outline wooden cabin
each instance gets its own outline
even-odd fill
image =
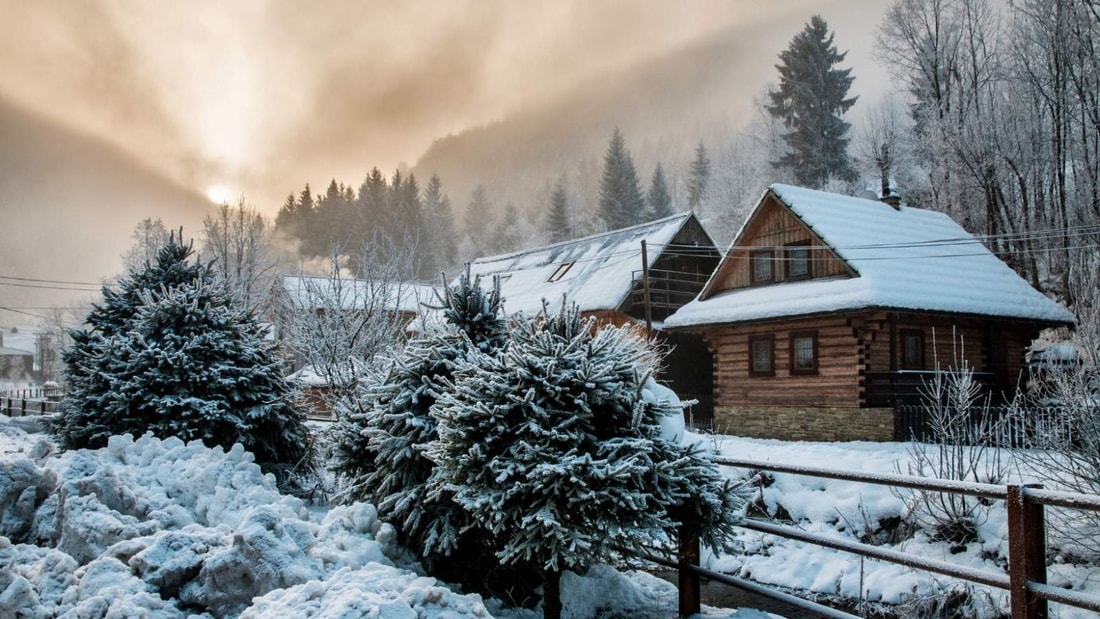
[[[701,426],[709,423],[712,373],[709,366],[702,368],[697,361],[700,355],[706,355],[706,345],[699,336],[689,333],[670,334],[661,330],[664,319],[697,296],[719,262],[720,251],[694,215],[687,212],[639,225],[551,245],[494,256],[479,258],[470,264],[471,274],[488,283],[494,276],[499,278],[505,313],[533,315],[541,311],[545,300],[553,312],[564,301],[576,303],[584,316],[594,316],[600,324],[645,326],[648,291],[649,318],[659,339],[671,348],[661,380],[685,399],[700,401],[688,411],[689,421]]]
[[[906,434],[897,422],[896,406],[919,402],[925,380],[935,369],[972,368],[993,399],[1009,398],[1021,382],[1027,347],[1043,328],[1073,324],[1073,314],[1032,287],[945,214],[881,201],[849,197],[784,185],[772,185],[761,198],[698,298],[666,319],[666,329],[702,335],[707,344],[713,365],[714,424],[719,431],[740,435],[797,440],[894,440]]]

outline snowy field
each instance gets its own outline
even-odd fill
[[[104,450],[57,453],[52,441],[35,429],[36,418],[0,418],[0,617],[148,617],[152,619],[201,618],[448,618],[471,617],[536,618],[542,613],[504,608],[498,602],[458,592],[419,572],[417,566],[395,542],[395,530],[380,520],[373,505],[318,507],[279,493],[272,477],[263,475],[248,453],[236,447],[228,452],[170,439],[116,437]],[[599,566],[583,577],[566,574],[561,581],[566,617],[674,617],[678,594],[671,584],[642,572],[622,573]],[[706,608],[706,618],[761,619],[770,615],[756,611]]]

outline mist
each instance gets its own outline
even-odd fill
[[[660,2],[530,2],[338,1],[316,6],[288,0],[231,2],[153,3],[132,0],[79,2],[0,0],[0,9],[14,25],[0,42],[0,94],[45,116],[89,132],[132,153],[179,184],[203,192],[216,184],[245,195],[270,214],[286,194],[308,181],[321,184],[331,178],[358,179],[373,165],[388,169],[415,162],[434,139],[497,120],[738,26],[748,33],[761,24],[774,33],[777,51],[813,12],[843,12],[836,21],[841,45],[855,18],[872,30],[881,10],[866,10],[881,2],[829,2],[805,0],[775,6],[746,1],[706,0],[687,4]]]

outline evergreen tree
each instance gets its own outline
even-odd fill
[[[665,175],[662,166],[658,163],[654,171],[647,197],[651,219],[659,219],[670,216],[674,213]]]
[[[829,179],[852,181],[856,176],[847,152],[849,124],[840,118],[855,102],[857,97],[846,98],[852,82],[851,70],[835,68],[848,54],[838,52],[824,20],[819,16],[814,16],[801,32],[794,37],[788,48],[780,54],[781,64],[776,65],[780,75],[779,89],[769,93],[770,103],[767,108],[770,115],[782,121],[788,132],[783,136],[789,150],[772,166],[792,171],[796,182],[807,187],[822,188]]]
[[[572,239],[575,235],[570,219],[569,209],[564,177],[557,182],[551,196],[545,224],[550,243],[556,243]]]
[[[491,206],[484,186],[479,184],[473,191],[464,218],[464,230],[474,248],[475,252],[481,253],[485,251],[488,239]]]
[[[656,356],[630,327],[594,329],[593,320],[582,320],[575,305],[555,315],[544,314],[511,327],[505,347],[496,355],[470,355],[455,372],[454,389],[440,393],[433,409],[439,421],[437,439],[428,454],[436,462],[431,487],[448,493],[491,538],[502,564],[536,567],[545,573],[544,616],[557,618],[561,609],[557,585],[561,572],[616,558],[623,549],[630,551],[674,539],[682,518],[691,523],[711,546],[730,536],[736,509],[720,474],[695,451],[661,436],[660,418],[677,412],[667,401],[653,396],[650,374],[655,368]]]
[[[435,467],[424,451],[437,438],[436,421],[429,410],[451,376],[455,362],[471,352],[490,353],[503,345],[506,322],[501,317],[499,286],[486,293],[477,278],[471,280],[469,268],[455,286],[447,289],[442,300],[443,328],[410,341],[381,381],[361,387],[355,398],[340,403],[333,468],[348,484],[343,499],[350,501],[369,501],[375,504],[384,518],[396,526],[406,547],[413,549],[435,574],[451,565],[456,569],[446,577],[469,582],[474,573],[484,574],[485,565],[470,565],[477,558],[487,558],[474,539],[463,538],[462,529],[471,523],[445,491],[429,498],[426,484]],[[436,561],[459,550],[455,561]]]
[[[228,449],[239,442],[263,463],[297,463],[305,453],[309,434],[302,418],[292,405],[292,389],[282,376],[279,358],[265,340],[266,330],[251,314],[232,305],[207,264],[192,261],[192,245],[183,245],[173,236],[146,268],[129,272],[120,282],[118,291],[104,288],[104,304],[94,306],[87,319],[90,330],[72,330],[74,345],[63,354],[70,391],[52,428],[64,448],[96,448],[105,446],[110,436],[125,433],[139,435],[150,432],[158,436],[202,441]]]
[[[613,132],[604,160],[603,174],[600,185],[599,214],[607,229],[611,230],[631,226],[642,222],[644,215],[645,201],[639,182],[633,161],[620,131],[617,126]]]
[[[701,140],[696,149],[695,157],[690,166],[690,175],[688,183],[688,204],[691,209],[698,209],[705,196],[710,175],[710,161],[704,144]]]
[[[424,192],[423,200],[426,223],[424,234],[425,238],[421,245],[423,252],[427,254],[425,273],[433,277],[453,266],[457,257],[457,248],[455,238],[455,219],[449,198],[443,193],[441,180],[437,174],[433,174]]]
[[[489,240],[489,248],[491,252],[496,254],[514,251],[520,247],[522,241],[522,237],[519,226],[519,219],[516,207],[509,203],[505,208],[502,219],[494,227],[493,232]]]

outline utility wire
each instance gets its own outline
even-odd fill
[[[24,282],[58,284],[64,284],[86,286],[98,286],[102,284],[93,282],[65,281],[61,280],[42,279],[0,275],[0,279],[14,280]]]

